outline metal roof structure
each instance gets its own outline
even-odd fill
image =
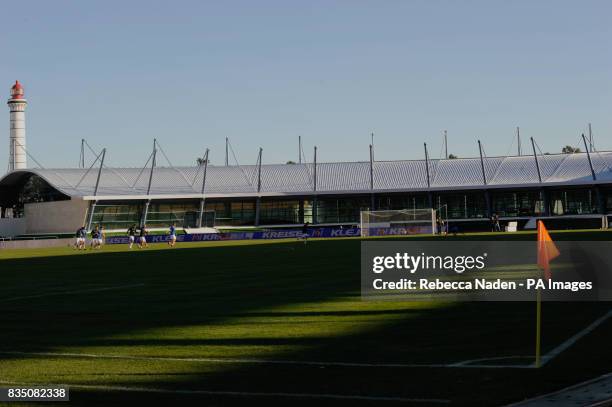
[[[208,165],[205,192],[206,197],[312,195],[315,188],[317,194],[337,194],[383,192],[412,192],[434,190],[453,190],[606,184],[612,183],[612,152],[591,152],[590,157],[595,175],[594,180],[587,153],[537,155],[538,165],[534,155],[499,157],[475,158],[387,161],[373,161],[372,166],[373,185],[371,185],[370,162],[316,163],[316,178],[314,164],[261,164],[261,185],[258,192],[259,167],[255,165],[218,166]],[[97,193],[94,197],[95,187],[98,175],[98,168],[48,169],[29,169],[10,172],[0,179],[0,186],[10,186],[27,174],[34,174],[46,180],[52,187],[69,196],[88,200],[97,199],[169,199],[202,197],[203,166],[188,167],[154,167],[150,191],[147,195],[150,168],[102,168]],[[426,162],[429,166],[429,181],[427,175]],[[537,164],[540,171],[541,183],[538,174]]]

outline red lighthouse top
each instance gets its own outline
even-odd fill
[[[24,91],[23,87],[19,82],[17,79],[15,83],[11,88],[11,98],[14,99],[23,99],[24,97]]]

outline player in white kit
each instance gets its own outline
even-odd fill
[[[136,229],[136,225],[133,225],[129,227],[127,231],[129,242],[129,249],[132,249],[135,239]]]

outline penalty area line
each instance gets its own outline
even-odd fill
[[[15,297],[0,299],[0,302],[5,302],[21,300],[26,299],[31,299],[47,297],[65,295],[86,293],[99,292],[132,288],[141,287],[146,285],[143,282],[138,284],[125,285],[117,286],[101,287],[95,288],[76,290],[61,291],[39,294],[24,296]]]
[[[44,386],[63,387],[88,390],[95,390],[125,392],[156,393],[167,394],[201,395],[218,396],[259,397],[275,397],[296,398],[319,399],[357,400],[378,401],[403,402],[419,403],[447,404],[451,401],[446,399],[420,398],[410,398],[387,396],[352,395],[344,394],[318,393],[296,393],[274,392],[229,391],[217,390],[200,390],[170,389],[142,387],[103,385],[70,384],[50,383],[33,383],[6,381],[0,380],[0,384],[26,386]]]

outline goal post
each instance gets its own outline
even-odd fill
[[[361,211],[360,220],[361,236],[365,237],[372,236],[405,235],[426,234],[436,234],[436,210],[432,209],[402,209],[400,210],[391,210]]]

